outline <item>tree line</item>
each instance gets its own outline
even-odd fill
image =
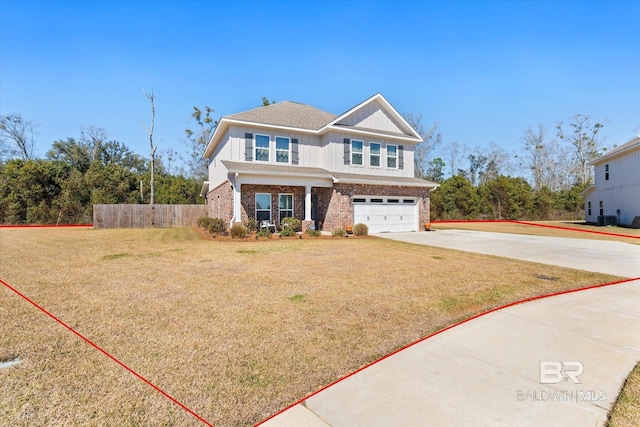
[[[153,92],[144,94],[151,101],[152,121],[149,134],[150,160],[133,152],[122,142],[110,138],[106,130],[92,126],[81,130],[79,136],[54,141],[43,159],[33,156],[35,124],[17,113],[0,117],[0,224],[59,224],[92,222],[92,204],[145,203],[153,203],[183,204],[203,203],[203,198],[199,196],[200,186],[207,176],[207,163],[203,153],[218,123],[214,118],[214,110],[207,105],[203,110],[195,106],[191,115],[194,129],[185,129],[185,143],[189,150],[188,159],[183,159],[172,149],[158,155],[152,139],[154,106]],[[441,184],[431,195],[432,219],[580,219],[583,215],[583,200],[580,194],[591,182],[589,162],[600,155],[604,149],[600,135],[604,122],[592,124],[588,116],[577,114],[566,123],[557,122],[551,135],[543,124],[524,130],[519,152],[509,152],[493,143],[487,147],[474,149],[455,141],[444,143],[436,121],[425,129],[420,115],[407,114],[405,118],[424,139],[415,148],[414,164],[416,176]],[[269,105],[268,99],[263,96],[262,105]],[[155,180],[155,188],[151,191],[151,182]]]
[[[421,123],[422,116],[409,114],[404,117],[424,139],[416,148],[414,160],[416,176],[439,183],[440,187],[431,193],[431,215],[433,219],[524,219],[537,220],[584,219],[584,200],[581,194],[592,182],[592,172],[589,162],[600,156],[605,150],[600,132],[605,125],[605,121],[593,123],[587,115],[577,114],[565,122],[557,122],[551,134],[543,124],[526,129],[520,141],[520,151],[509,152],[493,143],[486,147],[472,149],[455,141],[444,144],[436,121],[427,129]]]
[[[109,138],[106,130],[92,126],[82,130],[79,136],[54,141],[44,158],[36,158],[33,154],[35,124],[18,114],[12,114],[0,117],[0,224],[59,224],[92,223],[92,204],[151,203],[151,162],[130,150],[123,142]],[[169,152],[154,159],[155,177],[154,202],[161,204],[192,204],[203,203],[203,198],[199,196],[206,165],[201,159],[172,173],[175,152]]]

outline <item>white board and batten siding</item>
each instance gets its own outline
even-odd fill
[[[389,132],[404,133],[402,129],[398,123],[390,117],[377,101],[375,102],[371,102],[366,104],[343,119],[338,124],[385,131]]]
[[[585,215],[588,222],[597,222],[597,218],[600,214],[600,202],[602,202],[604,216],[616,216],[622,225],[630,225],[636,216],[640,216],[640,144],[635,149],[610,158],[606,157],[594,163],[595,188],[586,194],[585,201]],[[607,180],[605,166],[608,165],[608,178]],[[591,203],[591,215],[589,215],[589,203]],[[620,214],[616,213],[620,209]]]

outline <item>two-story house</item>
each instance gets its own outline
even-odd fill
[[[202,187],[212,217],[222,218],[231,224],[245,222],[249,217],[278,224],[283,217],[296,217],[302,221],[304,230],[314,227],[319,230],[330,231],[360,223],[368,224],[369,232],[419,231],[430,218],[430,191],[438,184],[414,177],[414,146],[422,141],[420,136],[381,94],[377,94],[338,116],[307,105],[288,101],[273,104],[245,112],[222,117],[203,156],[209,161],[209,179]]]
[[[613,225],[618,224],[640,228],[640,136],[638,136],[589,163],[594,167],[595,183],[582,192],[585,199],[585,217],[587,222],[603,225]]]

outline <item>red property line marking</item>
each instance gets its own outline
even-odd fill
[[[384,356],[329,384],[292,404],[255,425],[256,427],[264,423],[295,406],[302,403],[314,396],[338,383],[400,352],[429,339],[446,331],[478,318],[503,309],[528,302],[552,297],[567,294],[593,289],[605,287],[640,280],[640,277],[637,277],[608,283],[595,285],[571,290],[557,292],[528,298],[501,306],[476,315],[447,327],[420,339],[409,344]]]
[[[80,338],[132,374],[145,383],[176,404],[203,423],[211,427],[214,426],[173,397],[133,370],[84,336],[62,321],[42,307],[17,290],[1,279],[0,282],[8,288],[51,318]]]
[[[640,236],[597,231],[593,230],[586,230],[567,227],[552,225],[513,220],[436,220],[431,222],[432,224],[443,223],[511,223],[523,225],[557,229],[579,232],[596,234],[619,237],[625,238],[640,239]]]
[[[46,225],[34,224],[32,225],[0,225],[0,228],[78,228],[82,227],[85,228],[92,228],[94,224],[72,224],[50,225]]]

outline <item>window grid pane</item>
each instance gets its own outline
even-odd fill
[[[363,154],[362,156],[363,148],[363,142],[361,141],[352,141],[352,164],[357,165],[362,165],[363,163]]]
[[[269,137],[264,135],[256,135],[255,140],[255,157],[257,161],[269,161]]]

